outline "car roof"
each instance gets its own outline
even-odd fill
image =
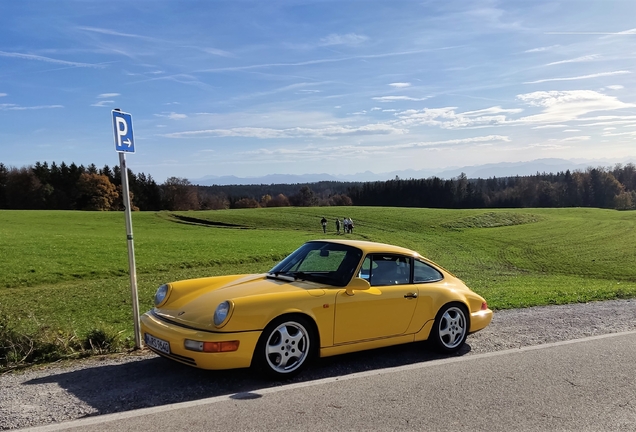
[[[360,249],[366,253],[377,253],[381,252],[388,253],[397,253],[412,256],[418,256],[423,257],[420,253],[403,247],[382,243],[368,241],[341,239],[318,239],[313,241],[328,242],[352,246]]]

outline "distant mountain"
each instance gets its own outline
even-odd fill
[[[369,171],[348,175],[333,175],[325,173],[296,175],[286,174],[274,174],[258,177],[214,176],[210,175],[197,179],[190,179],[191,183],[203,186],[222,185],[281,184],[313,183],[323,181],[360,182],[385,181],[398,177],[402,179],[438,177],[444,179],[457,178],[462,172],[469,178],[483,178],[521,176],[533,175],[539,173],[555,173],[568,170],[573,171],[579,170],[584,171],[590,167],[610,167],[619,162],[608,160],[571,160],[552,158],[548,159],[541,159],[525,162],[509,162],[459,167],[446,167],[442,169],[406,170],[377,174]],[[634,163],[635,158],[629,160],[619,161],[623,164]]]

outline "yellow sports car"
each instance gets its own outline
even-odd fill
[[[299,372],[312,358],[321,357],[429,339],[443,352],[450,353],[461,349],[468,334],[484,329],[492,320],[492,312],[483,298],[469,289],[462,281],[416,252],[400,247],[372,242],[340,240],[318,240],[307,242],[265,274],[221,276],[174,282],[160,286],[155,295],[155,307],[141,317],[141,328],[146,346],[162,356],[203,369],[224,369],[254,367],[273,377],[289,377]]]

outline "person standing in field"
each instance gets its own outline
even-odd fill
[[[321,220],[321,223],[323,228],[323,232],[326,233],[327,221],[327,220],[324,216]]]
[[[349,226],[349,231],[352,235],[353,232],[354,224],[352,219],[350,218],[348,218]]]
[[[341,224],[339,219],[337,217],[335,221],[335,222],[337,233],[338,234],[340,234],[340,226]]]

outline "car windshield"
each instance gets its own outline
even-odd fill
[[[270,270],[267,276],[287,280],[305,280],[337,286],[346,286],[351,279],[362,257],[362,250],[351,246],[335,243],[314,241],[316,242],[307,242]]]

